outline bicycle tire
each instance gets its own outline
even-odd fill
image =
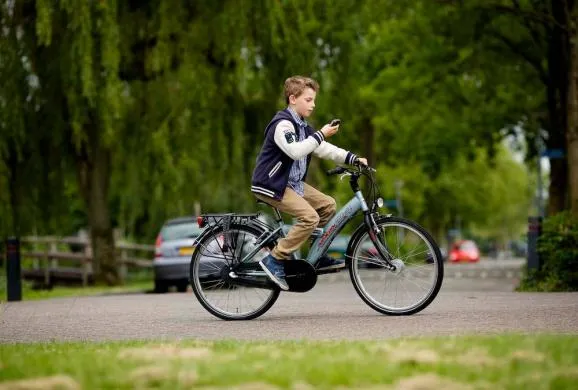
[[[435,282],[425,298],[409,308],[395,310],[378,303],[374,298],[369,295],[360,279],[358,269],[354,255],[359,247],[364,238],[368,233],[368,228],[364,225],[354,234],[348,246],[348,252],[346,257],[351,281],[357,293],[364,302],[373,309],[383,314],[396,316],[399,315],[409,315],[417,313],[421,311],[431,304],[436,297],[442,285],[444,272],[442,256],[438,246],[435,241],[427,231],[417,223],[413,221],[398,217],[393,217],[381,216],[376,219],[376,223],[381,226],[394,225],[408,227],[410,231],[418,232],[418,236],[425,240],[435,255]]]
[[[218,240],[219,235],[223,233],[223,227],[215,227],[212,232],[204,237],[198,242],[197,249],[191,258],[190,269],[190,280],[193,291],[200,304],[210,313],[218,318],[225,320],[250,320],[258,317],[264,314],[271,308],[278,298],[280,293],[280,289],[270,290],[265,290],[270,292],[270,295],[264,303],[255,310],[247,314],[235,315],[232,313],[227,313],[211,304],[206,297],[201,288],[199,274],[199,263],[202,257],[202,249],[207,247],[213,241]],[[262,234],[264,230],[249,225],[231,224],[228,231],[238,230],[240,232],[248,233],[256,238]]]

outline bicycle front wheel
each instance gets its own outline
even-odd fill
[[[222,227],[217,227],[214,231],[199,242],[191,260],[190,271],[191,286],[195,295],[203,307],[216,317],[226,320],[247,320],[255,318],[265,313],[276,301],[280,293],[278,289],[268,289],[235,285],[228,283],[225,273],[240,262],[242,258],[256,248],[255,243],[262,231],[252,226],[233,224],[224,232]],[[262,249],[250,260],[249,267],[253,264],[255,269],[261,270],[258,265],[254,264],[269,253],[267,249]],[[261,272],[266,280],[265,273]]]
[[[351,280],[357,292],[364,302],[380,313],[391,315],[408,315],[416,313],[427,307],[434,299],[440,290],[443,278],[443,261],[439,248],[432,237],[419,225],[411,221],[395,217],[379,217],[376,222],[381,231],[378,238],[387,251],[396,270],[389,270],[386,266],[386,262],[380,256],[369,236],[367,228],[359,235],[354,238],[348,258],[348,263]]]

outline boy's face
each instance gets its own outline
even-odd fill
[[[297,114],[305,118],[309,117],[315,108],[315,104],[316,92],[310,88],[306,88],[300,96],[296,97],[290,94],[289,101],[290,104]]]

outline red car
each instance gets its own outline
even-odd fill
[[[477,246],[474,241],[468,240],[461,240],[455,242],[452,246],[448,257],[450,262],[478,262],[480,259],[480,254],[479,250]]]

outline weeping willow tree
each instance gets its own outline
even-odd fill
[[[131,234],[151,236],[166,217],[193,212],[195,203],[200,202],[203,211],[241,210],[254,207],[249,189],[250,176],[265,125],[275,110],[281,107],[281,88],[284,78],[295,73],[315,75],[318,65],[317,31],[324,22],[306,17],[315,7],[302,1],[282,2],[267,0],[256,2],[192,2],[181,0],[133,1],[25,0],[2,4],[4,34],[11,39],[0,45],[5,56],[1,68],[6,87],[2,92],[3,163],[2,170],[13,170],[1,178],[14,182],[23,176],[22,186],[4,182],[14,193],[6,196],[14,221],[22,217],[23,211],[36,208],[18,207],[18,201],[29,205],[40,199],[51,207],[37,207],[53,225],[71,203],[64,193],[76,190],[82,199],[92,240],[95,274],[99,282],[114,284],[119,282],[114,250],[113,226],[125,227]],[[30,231],[41,219],[37,212],[23,230]],[[32,184],[31,174],[38,167],[38,178],[47,185]]]
[[[471,147],[465,140],[495,140],[488,136],[495,125],[484,121],[511,110],[512,95],[497,109],[490,87],[482,94],[470,85],[459,85],[460,75],[446,71],[450,57],[452,69],[461,67],[460,54],[452,52],[451,39],[432,34],[439,29],[430,13],[416,6],[410,10],[400,4],[349,0],[331,2],[324,0],[191,1],[185,0],[25,0],[0,3],[0,35],[0,187],[0,228],[4,232],[63,234],[85,224],[91,231],[97,280],[111,285],[119,282],[112,230],[118,227],[136,239],[152,240],[164,219],[194,212],[197,203],[203,212],[248,211],[256,209],[249,183],[266,124],[277,109],[283,108],[282,87],[285,77],[300,73],[318,79],[322,84],[312,125],[319,126],[336,116],[343,119],[342,131],[331,141],[370,158],[370,163],[387,165],[419,163],[416,172],[427,171],[428,164],[443,172],[445,155],[439,152],[446,145],[458,145],[456,156]],[[348,189],[325,178],[314,166],[308,179],[329,194]],[[465,103],[459,94],[476,97],[489,104]],[[434,209],[435,199],[424,210]],[[458,112],[453,108],[470,105]],[[480,107],[488,111],[475,114]],[[329,163],[315,163],[328,168]]]

